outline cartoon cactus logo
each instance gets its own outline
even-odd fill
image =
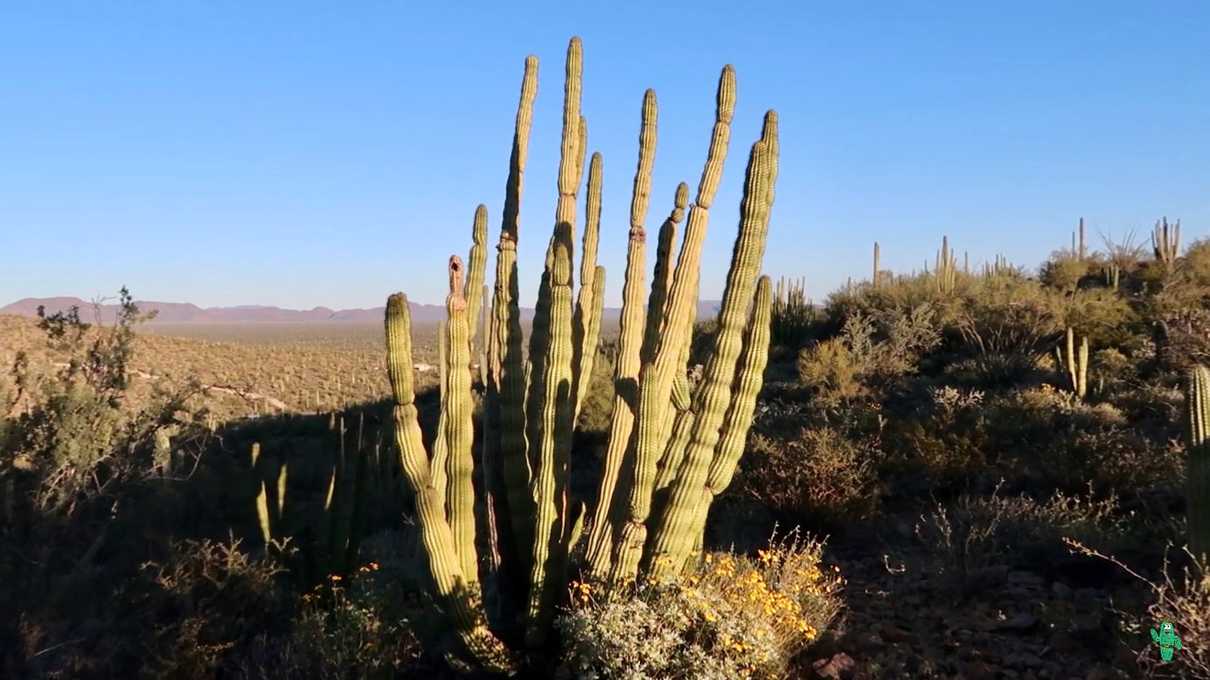
[[[1159,648],[1162,662],[1167,663],[1172,661],[1175,651],[1182,649],[1182,642],[1179,636],[1175,632],[1173,624],[1168,621],[1161,622],[1158,632],[1155,628],[1150,628],[1150,635],[1153,641]]]

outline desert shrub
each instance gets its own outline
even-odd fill
[[[878,501],[877,466],[880,454],[871,440],[861,437],[851,437],[832,427],[825,426],[814,428],[802,428],[795,437],[786,438],[757,433],[752,435],[749,450],[742,460],[743,472],[739,481],[739,489],[776,511],[797,517],[811,518],[827,524],[835,524],[850,519],[868,517],[875,511]]]
[[[289,618],[289,599],[276,581],[284,570],[274,558],[253,558],[241,549],[239,539],[225,541],[191,540],[172,543],[168,560],[143,564],[143,578],[136,580],[128,595],[141,620],[142,629],[149,632],[141,639],[142,672],[145,677],[172,678],[212,676],[235,649],[250,642],[259,633],[279,628]]]
[[[1090,481],[1100,488],[1123,493],[1172,479],[1180,474],[1179,453],[1165,442],[1153,440],[1140,431],[1116,405],[1106,402],[1091,404],[1077,398],[1071,393],[1045,386],[1021,390],[996,399],[988,411],[988,428],[993,447],[1006,453],[1026,472],[1044,486],[1072,490],[1081,488]]]
[[[1129,611],[1118,609],[1121,631],[1128,639],[1145,641],[1135,658],[1144,677],[1170,677],[1210,679],[1210,564],[1183,549],[1176,556],[1186,566],[1176,567],[1166,552],[1158,579],[1152,580],[1118,559],[1088,546],[1087,542],[1076,538],[1065,538],[1064,542],[1072,552],[1106,561],[1113,564],[1143,584],[1148,592],[1149,604],[1142,610]],[[1151,639],[1151,631],[1158,628],[1161,622],[1171,622],[1181,642],[1181,649],[1174,654],[1170,663],[1163,664]]]
[[[985,430],[982,406],[984,394],[977,390],[960,390],[950,385],[932,389],[930,403],[922,417],[895,421],[886,439],[888,449],[896,455],[894,462],[899,465],[922,470],[936,488],[948,489],[957,484],[970,482],[986,469],[988,441]]]
[[[422,655],[421,645],[410,624],[423,611],[418,607],[409,605],[396,580],[378,577],[379,563],[371,562],[351,573],[347,580],[336,576],[303,597],[303,605],[291,638],[296,649],[305,651],[307,677],[337,680],[350,677],[393,677],[418,665]]]
[[[1045,502],[1040,502],[1023,494],[1016,496],[1001,495],[1001,484],[988,496],[962,495],[951,508],[938,503],[930,513],[921,516],[916,526],[916,537],[939,558],[944,570],[951,576],[963,581],[980,570],[1007,562],[1015,555],[1020,560],[1036,554],[1038,548],[1062,550],[1062,537],[1076,536],[1086,540],[1112,540],[1124,535],[1126,528],[1121,520],[1116,497],[1097,498],[1090,484],[1086,494],[1067,494],[1058,491]]]
[[[1041,267],[1039,271],[1039,279],[1046,285],[1062,291],[1075,291],[1081,280],[1087,275],[1089,268],[1089,263],[1070,250],[1064,249],[1052,253],[1051,257]]]
[[[614,345],[602,345],[594,362],[590,383],[581,408],[577,432],[587,432],[604,435],[608,434],[615,396],[615,392],[613,375],[616,357],[616,349]]]
[[[683,678],[688,679],[783,678],[791,659],[820,636],[840,610],[840,577],[833,571],[825,571],[821,563],[822,544],[796,537],[776,543],[752,558],[726,553],[707,553],[701,562],[689,568],[678,583],[643,584],[633,592],[600,599],[589,584],[572,583],[570,608],[555,623],[564,636],[563,671],[577,678]]]
[[[967,353],[975,358],[987,384],[1011,384],[1020,381],[1034,370],[1038,357],[1050,350],[1059,330],[1055,300],[1035,281],[1006,276],[982,278],[968,292],[956,325]]]
[[[1095,289],[1081,292],[1065,301],[1058,313],[1058,325],[1065,327],[1072,327],[1078,335],[1088,337],[1093,348],[1114,347],[1132,347],[1135,343],[1134,337],[1139,331],[1138,325],[1139,317],[1127,299],[1111,290]]]
[[[857,364],[856,358],[841,338],[830,338],[800,351],[797,361],[798,376],[802,384],[811,390],[819,404],[826,407],[834,407],[861,396],[865,389],[858,379],[861,369]]]
[[[1210,238],[1202,238],[1190,243],[1186,249],[1183,258],[1183,270],[1186,276],[1194,283],[1201,286],[1210,286]]]
[[[915,373],[921,356],[939,344],[941,333],[933,321],[933,308],[926,303],[909,309],[876,310],[872,315],[856,313],[846,319],[839,335],[816,344],[800,352],[797,363],[800,382],[813,391],[821,405],[832,408],[887,387],[903,376]]]

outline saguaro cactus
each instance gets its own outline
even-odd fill
[[[767,360],[772,294],[768,278],[760,276],[778,163],[777,116],[768,111],[760,140],[753,145],[746,174],[739,229],[726,282],[715,345],[697,390],[691,392],[685,369],[699,286],[701,254],[713,200],[721,178],[735,103],[735,74],[727,65],[719,80],[715,123],[702,175],[675,263],[673,257],[677,225],[685,218],[689,187],[678,185],[673,210],[660,228],[654,276],[644,310],[645,228],[655,151],[657,107],[654,92],[644,93],[638,161],[631,205],[619,351],[614,377],[616,392],[605,464],[591,513],[571,495],[570,475],[575,417],[585,393],[597,349],[605,272],[597,263],[603,159],[595,153],[587,163],[587,193],[578,293],[574,290],[576,201],[587,158],[587,124],[580,110],[582,46],[574,37],[567,51],[557,207],[538,295],[528,358],[522,358],[516,256],[521,191],[536,80],[537,60],[528,58],[517,117],[489,329],[483,431],[483,486],[500,557],[500,577],[478,584],[472,500],[468,309],[473,285],[462,283],[460,259],[451,257],[451,282],[444,338],[441,411],[432,457],[424,450],[414,401],[407,306],[403,294],[390,296],[387,309],[388,367],[395,403],[395,431],[405,475],[414,494],[423,547],[439,600],[444,604],[467,651],[483,666],[499,670],[515,668],[515,658],[500,641],[524,639],[532,648],[543,645],[556,605],[565,594],[571,551],[588,522],[588,550],[581,569],[605,587],[637,578],[671,578],[699,546],[710,502],[728,484],[744,446]],[[472,277],[486,216],[477,210],[471,259]],[[512,610],[492,617],[492,631],[482,603],[489,600]],[[501,591],[486,599],[481,591],[490,585]]]
[[[1190,551],[1200,558],[1210,553],[1210,372],[1201,364],[1190,369],[1187,378],[1186,421],[1187,469],[1187,511]]]

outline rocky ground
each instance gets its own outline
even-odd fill
[[[1028,569],[1004,566],[984,567],[965,576],[948,575],[935,554],[914,539],[911,520],[906,518],[882,526],[894,527],[887,532],[858,531],[833,544],[827,557],[839,565],[846,578],[845,610],[835,627],[801,660],[798,676],[812,678],[952,678],[1030,680],[1108,680],[1139,676],[1135,653],[1120,640],[1113,608],[1140,597],[1139,588],[1111,574],[1082,572],[1063,564],[1040,564]]]

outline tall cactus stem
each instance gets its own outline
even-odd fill
[[[702,246],[709,220],[709,209],[721,178],[735,105],[735,77],[733,68],[728,64],[721,73],[716,101],[716,119],[695,205],[690,208],[687,225],[670,291],[660,338],[653,360],[643,367],[641,374],[637,423],[635,461],[626,507],[615,544],[611,576],[614,582],[628,582],[636,579],[647,538],[647,521],[650,511],[658,461],[662,454],[668,428],[664,418],[676,370],[683,370],[683,363],[678,367],[685,335],[690,333],[691,308],[695,305],[697,281]]]
[[[778,139],[776,113],[770,110],[766,115],[762,138],[752,146],[741,207],[741,219],[719,313],[713,351],[708,362],[695,400],[696,416],[690,441],[669,494],[669,499],[657,521],[650,549],[644,559],[651,578],[660,579],[679,573],[693,544],[692,532],[723,423],[731,400],[733,382],[763,257],[777,172]]]

